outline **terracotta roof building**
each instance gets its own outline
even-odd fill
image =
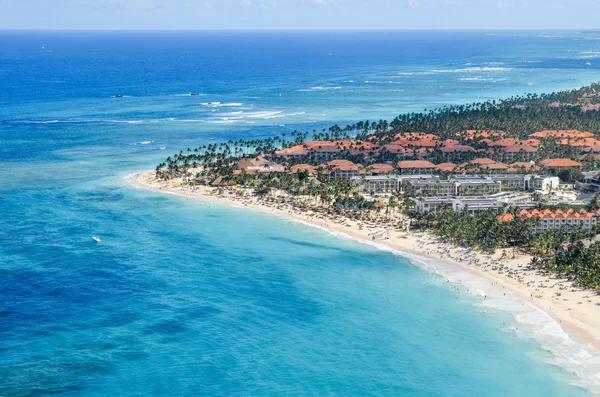
[[[476,152],[475,149],[470,146],[464,145],[453,145],[451,146],[447,146],[440,149],[442,153],[446,154],[453,153],[459,153]]]
[[[555,169],[583,168],[583,164],[577,162],[570,159],[562,159],[547,159],[540,162],[539,165],[544,168]]]
[[[370,165],[366,168],[370,170],[370,174],[375,175],[387,174],[395,171],[395,169],[392,165],[383,163],[378,163]]]
[[[531,210],[524,209],[517,212],[517,216],[522,220],[527,219],[539,220],[535,226],[535,231],[539,233],[550,230],[562,229],[569,230],[580,227],[589,230],[595,228],[597,221],[597,212],[591,213],[583,209],[579,210],[570,209],[564,210],[559,209],[553,210],[548,209],[542,210],[535,209]]]
[[[308,172],[309,174],[313,174],[313,175],[317,173],[316,169],[317,168],[313,166],[308,164],[299,164],[292,166],[290,170],[290,173],[304,172]]]
[[[509,165],[509,172],[514,172],[533,171],[538,171],[541,169],[533,163],[531,162],[515,162]]]
[[[457,166],[456,165],[456,164],[449,162],[445,162],[447,163],[443,163],[436,165],[436,169],[439,171],[446,172],[451,172],[455,170]]]
[[[595,135],[589,132],[584,132],[576,130],[543,130],[545,131],[540,131],[529,135],[530,138],[540,138],[544,139],[551,138],[593,138]]]
[[[396,157],[402,157],[406,155],[407,151],[403,146],[394,144],[387,144],[389,145],[384,145],[383,148],[384,149],[389,152],[396,155]]]
[[[466,139],[471,139],[492,138],[500,138],[504,137],[506,133],[500,130],[467,130],[465,131],[459,132],[455,135],[464,137]]]
[[[347,160],[333,160],[324,164],[319,167],[325,175],[329,175],[330,179],[340,179],[349,180],[353,177],[359,175],[359,166]]]
[[[402,174],[429,174],[433,173],[436,169],[434,164],[428,161],[422,160],[408,160],[404,161],[401,161],[397,164]]]
[[[600,145],[600,141],[595,139],[596,138],[582,138],[578,139],[564,139],[557,142],[555,142],[559,145],[567,145],[573,147],[591,147]]]

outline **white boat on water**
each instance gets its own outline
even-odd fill
[[[101,239],[99,237],[95,236],[91,237],[97,242],[100,243],[101,241]]]

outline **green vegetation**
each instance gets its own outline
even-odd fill
[[[577,130],[598,133],[600,129],[600,112],[595,106],[600,104],[600,84],[593,84],[581,89],[542,95],[533,94],[496,101],[457,106],[449,106],[439,109],[401,115],[390,122],[361,121],[343,128],[335,125],[327,130],[307,132],[294,131],[289,135],[260,139],[231,141],[188,149],[170,157],[156,167],[156,177],[166,180],[180,178],[186,183],[193,185],[232,186],[251,187],[256,195],[268,196],[274,191],[284,192],[287,199],[302,207],[312,203],[323,211],[342,214],[355,218],[370,218],[370,214],[385,208],[387,221],[395,210],[409,212],[413,204],[409,186],[402,197],[390,194],[387,204],[366,198],[349,182],[330,178],[326,168],[317,168],[315,173],[304,172],[289,173],[291,166],[302,163],[318,166],[323,160],[310,156],[288,159],[274,157],[275,151],[304,143],[311,134],[313,141],[331,141],[350,139],[359,145],[367,141],[383,147],[395,140],[399,132],[423,132],[437,135],[442,140],[451,139],[485,152],[486,157],[502,162],[504,154],[500,149],[458,133],[468,130],[485,131],[504,131],[507,137],[525,139],[534,132],[545,130]],[[500,222],[496,219],[498,211],[488,211],[474,216],[465,211],[459,214],[446,209],[438,214],[414,215],[417,225],[454,244],[481,249],[489,252],[504,247],[523,247],[536,255],[533,265],[567,276],[583,284],[600,287],[600,243],[593,243],[587,247],[581,240],[587,237],[587,233],[580,230],[558,230],[537,234],[533,233],[532,220]],[[547,158],[569,158],[582,161],[585,171],[596,168],[597,160],[591,153],[584,155],[580,148],[556,144],[557,139],[545,139],[536,153],[517,153],[510,161],[537,161]],[[398,160],[397,154],[382,149],[372,154],[357,150],[342,149],[334,158],[349,160],[367,169],[374,163],[392,163]],[[449,161],[461,163],[480,156],[480,152],[444,153],[437,147],[426,149],[428,160],[437,163]],[[264,160],[277,162],[286,172],[247,172],[239,165],[240,161],[249,161],[260,157]],[[555,172],[565,181],[575,181],[582,175],[578,169],[559,169]],[[404,154],[403,159],[417,159],[418,151],[414,148],[412,153]],[[591,204],[596,208],[600,207],[600,199],[596,198]],[[515,209],[503,209],[513,213]]]
[[[426,230],[430,230],[439,237],[455,245],[477,248],[486,252],[493,252],[499,248],[510,247],[521,247],[528,246],[536,240],[536,236],[531,229],[535,221],[529,220],[523,221],[516,219],[510,222],[498,222],[496,218],[500,212],[492,210],[480,213],[475,216],[464,210],[459,214],[451,209],[445,209],[438,213],[413,214],[413,218],[417,220],[418,226]]]

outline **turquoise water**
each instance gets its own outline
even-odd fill
[[[168,155],[190,146],[222,140],[264,136],[294,129],[312,129],[360,119],[392,118],[396,113],[437,105],[579,86],[596,79],[595,58],[600,46],[595,35],[575,33],[349,33],[85,33],[1,32],[0,37],[0,211],[0,396],[229,395],[588,396],[583,387],[594,388],[593,356],[572,341],[562,346],[566,336],[534,310],[506,312],[515,303],[498,298],[485,305],[461,286],[411,264],[407,259],[275,217],[134,189],[121,179],[128,173],[150,168]],[[96,245],[90,236],[99,234],[104,242]]]

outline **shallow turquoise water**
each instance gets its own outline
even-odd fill
[[[131,188],[122,178],[126,173],[149,168],[172,152],[200,143],[267,135],[296,128],[320,128],[331,123],[392,116],[402,110],[504,95],[535,89],[574,87],[595,77],[593,53],[600,45],[592,37],[569,32],[550,39],[541,34],[498,36],[481,33],[446,35],[436,33],[357,36],[351,33],[309,37],[227,34],[90,34],[8,33],[0,33],[0,82],[3,87],[0,119],[0,396],[51,395],[113,396],[118,395],[242,395],[585,396],[587,392],[571,384],[589,384],[550,362],[561,362],[539,342],[513,330],[520,326],[509,313],[486,307],[460,287],[409,263],[406,259],[271,216],[215,206]],[[104,242],[96,245],[90,236],[99,234]],[[206,96],[180,96],[193,90]],[[41,44],[55,52],[40,53]],[[109,98],[118,93],[132,98]]]

